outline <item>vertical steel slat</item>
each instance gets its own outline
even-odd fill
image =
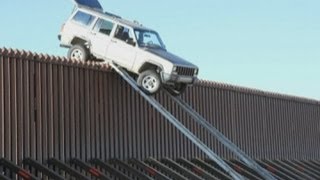
[[[143,101],[142,97],[138,96],[137,100],[137,104],[138,110],[136,115],[137,119],[137,123],[138,137],[137,141],[138,143],[138,152],[139,152],[138,156],[137,156],[139,160],[142,160],[142,157],[145,151],[144,144],[144,138],[143,134],[145,130],[143,127],[143,122],[142,122],[144,118],[145,113],[145,109],[143,109]],[[118,76],[118,78],[122,78],[120,77]]]
[[[194,154],[194,147],[192,142],[188,140],[184,137],[183,136],[183,140],[187,145],[187,147],[185,151],[187,156],[193,156]],[[193,86],[189,88],[189,93],[186,98],[189,98],[191,102],[190,102],[193,106],[194,108],[195,100],[196,100],[195,93],[195,87]],[[191,121],[189,117],[187,122],[188,123],[186,123],[188,127],[190,127]]]
[[[115,142],[117,137],[115,129],[115,124],[116,120],[115,113],[115,109],[116,109],[114,101],[116,94],[115,86],[117,86],[117,81],[116,76],[115,78],[113,73],[111,78],[110,76],[109,79],[111,82],[112,86],[110,86],[109,93],[110,93],[109,98],[109,119],[109,142],[110,142],[109,146],[110,151],[109,152],[110,157],[116,157],[116,147]]]
[[[172,132],[172,128],[170,124],[168,123],[166,123],[166,126],[164,130],[165,137],[165,141],[163,142],[167,143],[166,148],[166,155],[167,153],[169,157],[172,157],[172,151],[170,147],[171,147],[172,143],[170,136],[171,137],[172,137],[171,130]],[[168,107],[169,105],[168,98],[165,96],[163,96],[164,103],[165,107]]]
[[[177,150],[177,146],[174,146],[175,143],[176,145],[176,139],[178,138],[170,138],[170,144],[172,144],[172,148],[170,148],[171,153],[171,157],[175,159],[177,158],[176,154]],[[167,98],[168,104],[168,109],[170,109],[173,114],[177,117],[177,115],[174,104],[171,99]],[[177,137],[177,133],[178,135],[176,128],[175,128],[171,126],[170,127],[170,137]],[[181,123],[181,119],[179,117],[179,119]]]
[[[60,160],[65,161],[65,121],[65,103],[64,84],[64,80],[65,82],[64,75],[64,71],[65,67],[61,65],[59,65],[58,68],[58,76],[59,82],[58,80],[59,87],[58,91],[59,105],[59,121],[58,119],[59,125],[59,139],[60,145],[59,152],[59,156],[58,156]]]
[[[303,132],[304,132],[304,135],[309,139],[307,148],[308,148],[308,154],[312,154],[312,149],[316,148],[316,147],[312,145],[314,144],[318,144],[313,140],[316,138],[312,138],[309,134],[308,135],[306,131],[307,127],[306,127]],[[311,111],[309,115],[309,121],[310,123],[308,124],[316,124],[316,122],[314,122],[316,116],[315,115],[315,109],[313,105],[309,105],[310,107],[310,111]],[[313,134],[316,134],[317,131],[313,128],[316,126],[312,126],[311,128],[311,132],[309,133]]]
[[[53,78],[54,80],[53,72],[53,68],[51,62],[50,64],[49,62],[47,71],[48,79],[47,86],[48,90],[47,94],[48,106],[48,153],[47,158],[55,156],[54,155],[54,150],[56,145],[54,144],[55,142],[54,137],[55,139],[54,128],[54,104],[53,85]]]
[[[81,106],[82,108],[81,99],[83,99],[81,96],[81,88],[80,83],[81,85],[80,74],[81,69],[77,67],[74,71],[74,75],[75,87],[74,86],[75,93],[74,91],[75,99],[75,105],[74,103],[75,111],[75,136],[76,134],[75,141],[75,145],[76,143],[75,150],[75,156],[73,157],[81,157],[82,159],[82,153],[81,155],[82,150],[81,139],[82,139],[81,128],[81,115],[82,111]]]
[[[80,99],[77,99],[78,103],[78,108],[77,117],[76,119],[78,123],[78,130],[77,135],[79,135],[77,139],[78,147],[79,148],[78,152],[81,158],[82,159],[86,159],[86,145],[85,147],[86,139],[86,135],[85,126],[86,128],[85,121],[85,104],[86,106],[85,97],[85,84],[84,86],[85,78],[85,69],[83,68],[77,68],[78,71],[76,75],[77,80],[76,81],[78,84],[78,98]]]
[[[70,108],[69,113],[70,111],[70,157],[76,157],[76,152],[77,147],[76,142],[76,130],[77,130],[75,117],[76,105],[77,107],[76,101],[75,99],[77,98],[76,93],[77,91],[75,85],[75,71],[76,67],[69,67],[69,78],[70,84],[69,82],[70,88],[65,90],[69,93],[70,99],[70,105],[69,103]],[[77,157],[81,157],[79,156],[78,156]]]
[[[112,76],[111,73],[105,73],[103,77],[104,84],[103,89],[104,101],[105,103],[103,113],[104,111],[104,117],[103,121],[105,122],[104,129],[105,142],[104,146],[105,158],[106,160],[109,156],[110,152],[110,143],[111,145],[109,133],[110,133],[110,112],[110,86],[111,82],[109,78],[108,77]]]
[[[150,112],[151,114],[152,110],[148,104],[144,102],[144,104],[147,108],[145,112],[145,116],[144,121],[145,122],[144,124],[143,122],[145,131],[144,132],[145,146],[146,151],[145,152],[145,156],[152,156],[152,152],[151,151],[152,147],[152,142],[151,140],[153,136],[154,131],[150,128],[152,128],[152,120],[153,122],[151,115],[150,117]],[[125,87],[128,88],[130,87]]]
[[[108,81],[110,85],[108,87],[108,106],[108,131],[109,129],[108,133],[107,138],[108,136],[108,143],[109,141],[108,145],[107,143],[109,151],[108,155],[111,157],[114,157],[114,140],[115,138],[113,134],[114,134],[114,129],[113,124],[114,120],[113,113],[114,115],[113,110],[114,106],[113,105],[113,95],[114,97],[113,91],[114,93],[113,89],[115,84],[114,76],[112,73],[112,75],[107,77]]]
[[[282,154],[280,150],[281,146],[285,143],[284,140],[285,137],[280,135],[280,130],[279,126],[280,127],[281,119],[279,116],[279,112],[281,107],[278,99],[275,99],[274,102],[273,110],[274,114],[273,122],[277,122],[277,124],[278,126],[273,126],[275,127],[274,132],[273,130],[274,136],[271,138],[274,140],[275,144],[274,143],[275,149],[275,157],[273,158],[277,158],[282,157]],[[284,137],[280,139],[276,139],[279,137]]]
[[[71,118],[70,117],[70,96],[69,91],[71,82],[70,81],[70,69],[69,67],[65,67],[62,69],[63,73],[63,85],[62,92],[64,95],[64,115],[65,115],[63,124],[64,128],[63,129],[65,137],[64,138],[64,159],[66,160],[70,160],[68,159],[72,158],[71,153],[71,129],[75,129],[72,127],[70,127]]]
[[[159,113],[157,113],[155,109],[153,109],[155,116],[155,122],[157,134],[156,134],[157,136],[156,141],[157,147],[156,145],[157,149],[157,154],[153,157],[158,159],[161,154],[164,154],[164,146],[163,142],[162,129],[164,125],[160,122],[161,118]],[[158,93],[156,98],[160,100],[160,96],[161,97]],[[134,91],[133,89],[132,91]]]
[[[11,103],[10,99],[11,95],[10,82],[10,74],[11,70],[9,62],[11,58],[7,58],[4,62],[4,105],[5,103],[4,110],[4,125],[5,129],[4,138],[4,145],[5,149],[4,156],[11,160],[11,151],[12,153],[11,144],[11,122],[10,124],[11,118]]]
[[[274,130],[273,125],[271,117],[272,115],[272,101],[268,98],[265,97],[265,115],[266,115],[265,118],[266,123],[270,130]],[[265,151],[266,151],[269,153],[264,156],[264,160],[267,157],[272,156],[274,151],[274,147],[272,137],[269,131],[265,131],[265,136],[267,143],[267,147]]]
[[[83,119],[84,131],[83,133],[85,137],[85,141],[83,142],[85,147],[85,158],[83,159],[87,160],[90,159],[91,151],[91,144],[90,139],[91,141],[90,135],[91,137],[90,130],[90,91],[90,82],[89,84],[90,78],[89,80],[90,74],[89,75],[90,70],[87,69],[85,70],[84,71],[84,100],[85,98],[84,105],[83,103],[85,115]]]
[[[100,88],[101,84],[99,80],[99,76],[101,73],[97,71],[94,72],[95,86],[95,96],[96,100],[95,107],[95,123],[96,121],[95,128],[95,157],[97,158],[101,158],[101,153],[100,148],[102,143],[101,141],[100,128],[102,124],[101,123],[100,116],[102,112],[100,112],[100,108],[102,105],[102,98],[99,93]]]
[[[270,105],[271,107],[270,103],[269,98],[268,100],[265,96],[264,98],[264,102],[265,106],[264,112],[265,110],[265,117],[264,115],[265,122],[269,130],[269,131],[265,131],[264,136],[265,136],[266,146],[265,153],[266,153],[264,157],[262,158],[265,159],[271,155],[272,155],[273,147],[271,142],[272,140],[270,139],[272,139],[269,133],[268,132],[274,128],[272,128],[272,123],[270,121],[270,116],[271,110]]]
[[[256,142],[257,135],[256,132],[256,125],[255,120],[256,122],[255,115],[255,108],[254,99],[253,95],[249,94],[251,95],[248,95],[249,103],[249,107],[247,111],[250,111],[251,111],[251,113],[249,112],[250,116],[250,132],[253,134],[255,134],[255,136],[251,136],[250,139],[250,143],[249,141],[251,151],[250,154],[252,154],[254,158],[257,154],[256,155],[257,151],[256,153],[256,147],[254,143],[255,142]]]
[[[117,76],[114,80],[116,80],[115,83],[117,85],[113,86],[113,90],[112,95],[113,93],[112,104],[113,108],[112,112],[113,116],[112,120],[113,126],[113,136],[112,134],[113,142],[113,157],[119,157],[119,150],[120,152],[119,145],[119,127],[118,129],[119,121],[119,111],[121,111],[119,108],[119,103],[118,99],[119,99],[116,95],[118,92],[120,84],[120,80]],[[139,139],[141,139],[140,136]],[[141,145],[141,143],[138,144]],[[139,152],[141,152],[140,150]]]
[[[249,102],[248,101],[247,94],[243,93],[242,94],[242,109],[241,107],[242,118],[241,120],[243,124],[242,123],[241,133],[245,134],[244,135],[243,139],[244,145],[244,149],[243,149],[245,153],[251,154],[251,149],[248,144],[250,142],[250,138],[251,138],[249,134],[251,134],[249,130],[251,124],[250,123],[250,119],[248,115]]]
[[[59,137],[60,139],[59,126],[59,107],[58,100],[59,102],[58,91],[58,65],[52,65],[52,74],[53,78],[52,83],[52,91],[53,99],[52,97],[53,105],[52,111],[53,115],[53,135],[53,139],[54,157],[60,157],[59,152],[60,142]]]
[[[23,94],[23,105],[24,109],[23,116],[24,118],[22,119],[24,128],[23,127],[24,131],[23,141],[24,151],[23,153],[24,157],[30,157],[30,127],[30,83],[30,72],[29,67],[30,61],[23,61],[23,75],[24,73],[23,80],[23,86],[22,88],[24,89]]]
[[[225,112],[227,116],[226,121],[226,126],[225,128],[227,133],[226,133],[229,140],[234,141],[233,135],[232,116],[232,107],[233,103],[231,97],[231,91],[229,90],[225,90],[225,96],[227,104],[226,103],[226,108]],[[227,155],[227,157],[232,157],[232,152],[230,150],[226,149]]]
[[[36,150],[36,144],[37,140],[36,133],[35,128],[36,130],[36,113],[35,115],[36,109],[36,77],[35,66],[37,63],[33,61],[31,61],[29,65],[30,65],[30,90],[29,94],[30,98],[30,127],[29,125],[30,131],[30,148],[31,158],[36,159],[37,157]]]
[[[91,116],[90,114],[91,128],[91,154],[91,159],[95,157],[97,158],[101,158],[100,154],[100,150],[98,144],[102,144],[100,143],[99,128],[100,122],[99,118],[100,114],[99,109],[100,100],[99,93],[99,78],[97,75],[98,71],[93,70],[91,71],[90,71],[91,95],[90,99],[92,100],[90,108]]]
[[[125,112],[124,104],[123,99],[125,98],[123,95],[122,97],[118,97],[117,104],[118,102],[117,111],[118,109],[117,115],[118,113],[118,124],[117,122],[118,130],[118,136],[117,140],[119,144],[118,145],[118,157],[121,159],[125,158],[124,157],[124,150],[125,152],[124,143],[124,123],[128,120],[124,118],[125,116],[124,114]],[[117,91],[121,93],[125,88],[125,82],[121,80],[120,81],[120,85]]]
[[[11,158],[14,163],[17,163],[17,120],[17,77],[17,63],[18,57],[14,57],[16,58],[10,60],[11,76],[10,82],[11,86],[11,94],[10,101],[12,102],[11,105],[11,112],[10,110],[11,116],[11,143],[12,147]]]
[[[25,130],[23,124],[23,118],[24,120],[23,111],[24,110],[23,103],[24,103],[23,98],[23,73],[23,60],[21,59],[20,58],[17,62],[17,144],[17,158],[18,162],[22,162],[21,161],[24,157],[23,151],[24,153],[23,139]],[[1,135],[1,111],[0,113],[0,137]],[[1,91],[1,73],[0,74],[0,91]],[[0,98],[0,112],[1,110],[1,97]],[[2,146],[2,145],[0,141],[0,146]],[[1,156],[1,152],[0,153],[0,158]],[[1,92],[0,92],[0,96],[1,96]],[[1,67],[0,70],[1,71]],[[1,141],[1,137],[0,140]],[[0,150],[1,151],[1,147]]]
[[[235,98],[235,92],[230,90],[229,89],[230,93],[230,126],[228,127],[230,132],[230,138],[239,148],[239,139],[237,135],[236,137],[236,131],[237,127],[235,123],[235,115],[236,117],[235,112],[236,114],[235,109],[237,105],[236,104],[237,102]],[[230,157],[234,158],[233,157],[233,154],[230,150],[229,153],[230,151]]]
[[[296,139],[295,137],[292,143],[292,147],[294,148],[292,148],[290,157],[294,156],[297,157],[298,153],[297,155],[297,150],[294,150],[297,145],[301,142],[300,139],[303,138],[295,133],[299,133],[299,127],[296,125],[300,122],[295,118],[294,105],[293,101],[289,101],[288,104],[287,108],[288,110],[289,115],[289,119],[291,119],[292,123],[292,127],[294,132],[292,132],[296,135]],[[298,147],[297,149],[299,149]]]
[[[89,92],[90,90],[89,97],[89,102],[90,100],[89,107],[89,112],[90,116],[89,120],[90,124],[90,145],[90,158],[87,159],[90,159],[96,156],[95,139],[95,126],[97,122],[95,111],[95,103],[97,100],[95,94],[96,87],[95,80],[95,75],[94,77],[95,72],[92,70],[90,70],[89,73],[90,74],[89,79]]]
[[[100,124],[97,128],[99,132],[98,134],[99,138],[99,142],[98,142],[97,146],[99,149],[100,154],[99,155],[101,159],[105,161],[106,160],[105,153],[105,148],[104,150],[105,144],[105,140],[104,131],[106,131],[106,129],[104,129],[104,121],[106,120],[104,117],[104,111],[103,111],[105,104],[104,97],[104,93],[103,89],[104,83],[105,80],[103,79],[104,73],[99,73],[97,74],[98,78],[98,82],[99,88],[98,87],[99,102],[100,100],[99,105],[97,108],[99,112],[99,117],[98,117]]]
[[[265,136],[264,132],[268,129],[267,123],[266,125],[264,117],[265,116],[264,111],[264,102],[263,97],[259,96],[257,98],[256,96],[257,110],[257,118],[256,120],[258,129],[259,139],[260,142],[258,143],[255,142],[255,144],[257,144],[258,157],[257,158],[261,159],[264,157],[265,151]]]
[[[296,135],[294,131],[293,132],[294,128],[294,122],[292,121],[288,107],[288,105],[289,101],[285,101],[287,102],[284,102],[285,109],[284,111],[286,115],[286,116],[283,118],[288,119],[292,122],[292,124],[289,131],[290,134],[289,137],[296,137]],[[288,149],[289,150],[285,152],[288,158],[289,157],[293,155],[293,154],[292,150],[294,142],[296,141],[296,138],[294,138],[294,139],[290,141],[290,139],[288,139],[288,147],[292,147]]]
[[[40,162],[41,162],[45,161],[48,157],[48,145],[49,141],[48,134],[48,111],[48,95],[47,97],[48,92],[47,88],[48,86],[47,81],[48,83],[48,76],[47,78],[48,70],[47,71],[48,64],[46,63],[42,63],[41,66],[41,93],[42,97],[41,100],[42,109],[41,113],[41,117],[40,121],[42,121],[42,157]]]
[[[207,91],[208,93],[207,89],[208,89],[206,86],[205,88],[201,88],[202,90],[201,94],[202,94],[203,101],[201,101],[201,107],[203,110],[203,115],[208,121],[209,113],[209,109],[208,111],[209,106],[207,105],[208,101],[208,96]],[[207,131],[205,131],[200,125],[200,128],[202,132],[203,141],[211,148],[213,149],[210,145],[210,141],[212,138]],[[189,71],[190,73],[190,68]]]
[[[0,58],[0,157],[4,157],[4,152],[5,144],[4,146],[5,139],[4,141],[5,135],[5,131],[4,120],[5,122],[4,113],[4,108],[5,104],[4,99],[4,63],[5,59],[4,54],[3,55],[1,51]],[[0,170],[1,172],[1,167]]]
[[[87,86],[90,86],[86,89],[88,89],[88,97],[87,101],[88,101],[87,105],[88,105],[87,109],[88,111],[88,115],[86,121],[88,126],[87,127],[88,141],[87,146],[88,146],[87,150],[88,152],[88,156],[86,160],[88,160],[94,157],[94,127],[95,121],[94,112],[94,101],[95,103],[94,94],[95,86],[93,81],[94,79],[92,69],[88,70]]]
[[[133,104],[132,99],[132,98],[134,95],[134,90],[133,92],[132,88],[127,88],[126,91],[128,95],[126,98],[127,98],[127,102],[126,107],[128,111],[127,122],[128,120],[128,130],[127,135],[128,141],[128,148],[126,156],[128,156],[125,158],[128,158],[133,157],[134,153],[134,146],[135,146],[133,142],[135,137],[132,137],[134,133],[133,127],[135,123],[134,121],[133,123],[134,109],[131,105]]]
[[[36,63],[35,66],[35,74],[34,72],[35,78],[35,104],[35,127],[34,132],[35,130],[36,150],[36,157],[35,159],[39,161],[42,161],[42,137],[42,133],[41,135],[42,129],[42,102],[41,104],[42,99],[41,84],[42,84],[41,79],[41,63]]]

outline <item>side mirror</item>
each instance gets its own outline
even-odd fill
[[[133,39],[134,38],[128,38],[126,41],[127,44],[134,46],[136,46],[136,44]]]

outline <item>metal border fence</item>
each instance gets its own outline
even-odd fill
[[[78,158],[85,161],[95,158],[103,160],[117,158],[122,160],[133,158],[140,160],[150,157],[159,158],[205,158],[205,155],[157,112],[116,73],[111,71],[107,65],[91,62],[84,63],[70,61],[65,58],[33,53],[19,50],[0,48],[0,156],[17,164],[25,158],[31,158],[41,162],[53,157],[63,161],[73,158]],[[311,99],[284,95],[206,81],[199,81],[193,87],[189,87],[182,97],[187,102],[211,123],[249,155],[257,159],[320,159],[320,102]],[[155,96],[160,102],[216,152],[224,158],[234,158],[234,155],[200,127],[192,122],[190,117],[162,92]]]

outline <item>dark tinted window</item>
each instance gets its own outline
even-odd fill
[[[111,22],[101,19],[99,19],[94,29],[94,30],[107,35],[111,35],[110,34],[113,28],[114,24]]]
[[[133,34],[130,30],[130,29],[119,25],[118,26],[115,33],[115,38],[119,39],[126,42],[127,40],[132,39],[133,41]]]
[[[73,20],[83,25],[90,25],[94,19],[94,17],[86,13],[79,11],[78,11],[73,18]]]

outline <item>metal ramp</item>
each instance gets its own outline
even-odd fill
[[[111,67],[126,81],[147,101],[171,123],[190,140],[199,148],[211,159],[213,160],[234,179],[241,180],[246,178],[242,176],[232,168],[222,159],[215,153],[205,144],[193,133],[187,128],[176,118],[155,99],[151,96],[146,95],[138,86],[133,78],[124,70],[120,67],[113,63],[110,63]],[[234,144],[225,136],[214,127],[199,114],[189,105],[180,98],[172,96],[169,92],[166,93],[186,112],[193,117],[193,119],[208,131],[230,150],[236,155],[249,167],[256,171],[259,175],[265,179],[275,180],[276,178],[271,175],[268,171],[264,169],[254,161],[241,150]]]

